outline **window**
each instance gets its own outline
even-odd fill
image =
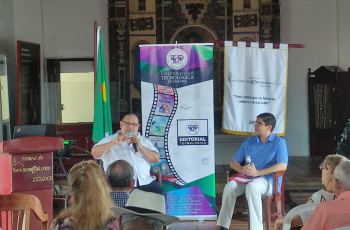
[[[44,99],[48,108],[47,119],[46,123],[70,123],[93,122],[94,106],[94,63],[92,58],[84,58],[78,59],[48,59],[47,65],[48,73],[47,91],[48,97]]]
[[[60,73],[60,79],[62,112],[62,123],[70,123],[89,122],[93,122],[94,108],[94,72],[88,72],[84,73]]]

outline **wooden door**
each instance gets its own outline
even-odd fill
[[[344,71],[334,66],[322,66],[312,73],[309,68],[308,79],[309,113],[309,121],[310,155],[313,156],[326,156],[335,153],[335,149],[336,143],[335,139],[336,131],[335,127],[336,123],[335,120],[337,104],[336,103],[336,82],[338,71],[344,72]]]
[[[40,45],[32,43],[20,41],[17,41],[17,125],[32,125],[41,123],[40,84]]]

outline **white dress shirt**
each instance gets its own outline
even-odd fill
[[[124,160],[131,164],[134,170],[135,186],[141,185],[139,186],[150,184],[156,178],[150,174],[151,164],[143,155],[141,151],[138,151],[136,154],[132,143],[128,144],[124,141],[123,143],[115,145],[106,153],[99,158],[103,161],[103,166],[105,171],[107,171],[109,165],[113,162],[117,160]],[[139,132],[137,134],[142,146],[146,147],[148,149],[159,153],[158,149],[155,148],[149,139],[141,136]],[[103,139],[96,144],[96,146],[104,144],[112,141],[118,136],[119,130],[118,132]]]

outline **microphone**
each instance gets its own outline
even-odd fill
[[[135,143],[132,143],[133,147],[135,151],[136,154],[138,151]],[[132,138],[134,133],[132,132],[134,131],[130,131],[129,134],[129,138]]]
[[[246,165],[251,165],[251,159],[249,155],[245,157]]]
[[[248,154],[245,158],[246,164],[246,165],[250,166],[248,165],[251,165],[251,158]],[[252,179],[254,177],[250,176],[249,175],[249,179]]]

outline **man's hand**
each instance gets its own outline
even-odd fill
[[[120,144],[126,140],[126,137],[122,134],[119,133],[117,137],[113,140],[113,144],[115,145]]]
[[[260,176],[259,172],[260,171],[256,169],[254,163],[251,163],[251,165],[247,165],[243,166],[243,173],[249,176],[255,177]]]
[[[137,138],[139,137],[135,135],[131,137],[131,143],[134,143],[138,149],[139,148],[141,147],[141,142],[139,138]],[[137,153],[139,152],[134,152]]]
[[[287,164],[285,163],[278,163],[274,165],[264,169],[258,170],[255,167],[254,163],[250,163],[252,164],[249,166],[247,165],[243,167],[243,173],[247,174],[246,175],[255,177],[260,176],[268,175],[278,171],[283,171],[287,169]]]
[[[96,146],[96,145],[92,147],[91,154],[92,154],[94,158],[98,158],[105,154],[107,152],[115,145],[120,144],[125,141],[127,140],[125,136],[123,134],[119,133],[117,137],[113,140],[107,143],[100,145]]]

